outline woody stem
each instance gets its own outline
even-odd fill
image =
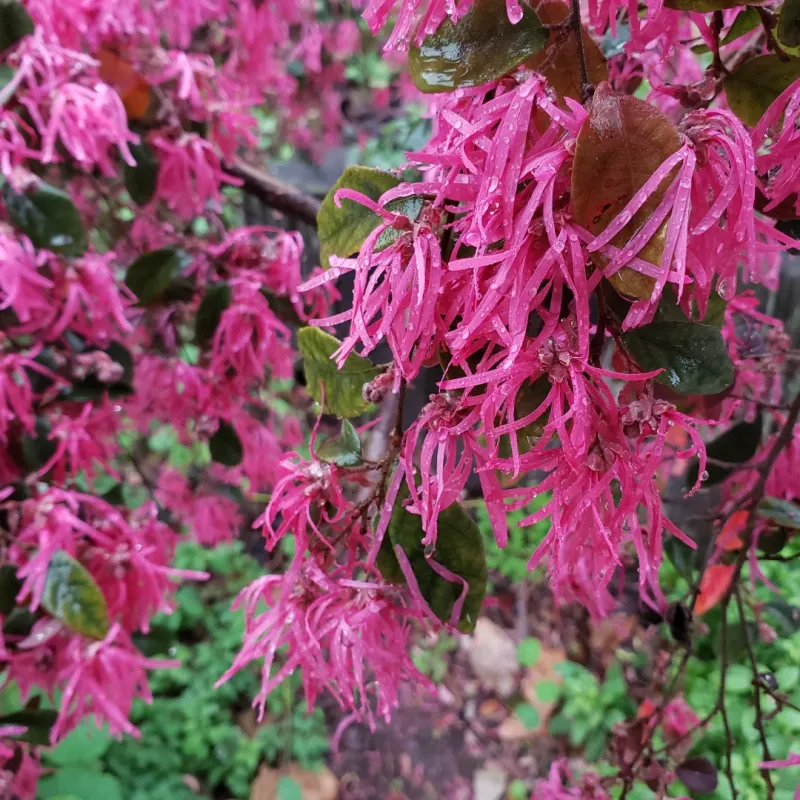
[[[591,97],[594,91],[594,87],[589,78],[586,56],[583,40],[583,30],[581,22],[580,4],[578,0],[570,0],[571,4],[571,10],[568,22],[570,27],[574,32],[576,37],[579,65],[581,84],[581,101],[585,104]]]

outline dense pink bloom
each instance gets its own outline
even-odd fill
[[[395,588],[385,584],[370,569],[363,573],[359,564],[340,567],[327,574],[311,561],[298,558],[284,575],[265,575],[242,592],[235,605],[245,609],[246,625],[244,645],[230,670],[220,679],[222,683],[252,661],[263,658],[261,691],[254,700],[263,716],[267,694],[299,667],[308,704],[312,707],[321,690],[328,689],[344,709],[367,721],[374,728],[373,700],[378,714],[386,719],[397,705],[398,680],[426,681],[412,663],[407,651],[409,632],[409,614],[398,602]],[[282,647],[286,648],[278,670],[272,670],[277,652]],[[259,613],[258,608],[263,601],[268,610]]]
[[[753,134],[753,145],[757,155],[756,169],[761,177],[760,185],[769,201],[765,207],[766,212],[787,201],[792,203],[796,214],[800,215],[800,192],[798,188],[800,181],[800,133],[797,122],[800,117],[800,79],[781,93],[762,117]]]
[[[93,714],[98,726],[106,722],[112,735],[126,734],[137,736],[138,732],[128,719],[134,698],[139,697],[150,703],[151,699],[144,670],[177,666],[177,662],[146,659],[131,643],[119,624],[114,624],[101,642],[89,642],[79,637],[72,638],[66,646],[58,678],[65,683],[59,716],[51,732],[52,741],[58,741],[75,726],[80,719]]]
[[[257,282],[248,278],[231,280],[232,302],[222,315],[213,339],[209,370],[216,380],[230,380],[246,386],[263,379],[265,367],[268,363],[275,378],[285,378],[292,374],[293,356],[289,346],[290,332],[287,326],[276,318]]]
[[[57,339],[69,327],[89,342],[104,346],[114,339],[124,337],[133,330],[127,316],[127,308],[135,301],[132,293],[120,284],[114,272],[115,253],[102,254],[88,253],[79,259],[72,260],[69,264],[60,264],[57,271],[56,296],[62,299],[56,318],[47,331],[48,339]]]
[[[208,141],[195,134],[184,133],[175,141],[162,137],[152,137],[151,143],[158,153],[160,166],[156,191],[156,197],[163,199],[171,209],[181,217],[187,219],[203,213],[208,202],[221,203],[220,183],[224,182],[235,184],[237,180],[224,173],[219,155]]]

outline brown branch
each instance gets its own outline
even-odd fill
[[[243,182],[243,190],[259,199],[264,205],[312,225],[316,225],[317,215],[321,205],[319,200],[275,178],[264,171],[248,164],[239,158],[225,166],[226,171]]]
[[[791,61],[790,57],[779,45],[773,33],[773,29],[776,24],[776,17],[770,10],[755,6],[757,12],[761,20],[766,39],[767,48],[775,53],[781,61],[786,62]]]
[[[581,21],[580,0],[571,0],[571,12],[568,20],[569,26],[574,32],[576,37],[581,83],[581,100],[584,105],[592,96],[594,91],[594,87],[589,78],[586,55],[583,42],[583,30]]]
[[[767,740],[761,703],[761,688],[758,667],[746,623],[744,606],[740,589],[737,585],[735,593],[740,619],[740,624],[753,675],[754,697],[756,713],[755,724],[761,743],[763,761],[768,762],[773,760]],[[775,789],[768,769],[761,769],[760,773],[767,786],[767,800],[773,800]]]
[[[734,742],[729,722],[725,700],[726,679],[728,666],[728,625],[727,614],[730,597],[728,597],[722,611],[722,630],[721,634],[722,644],[722,663],[719,692],[717,704],[722,717],[726,740],[726,758],[725,771],[731,791],[733,800],[737,799],[738,795],[735,784],[732,767],[732,757]]]

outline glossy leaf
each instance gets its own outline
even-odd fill
[[[800,506],[792,502],[776,497],[765,497],[760,503],[758,509],[758,516],[767,519],[775,525],[792,530],[800,530]]]
[[[360,465],[362,461],[362,450],[361,441],[356,429],[347,419],[343,419],[340,434],[323,442],[317,449],[317,455],[320,460],[340,466],[349,467]]]
[[[168,288],[178,277],[191,260],[190,256],[180,248],[172,247],[166,247],[146,253],[135,260],[128,268],[125,279],[125,283],[138,299],[140,304],[145,305],[155,304],[164,299]]]
[[[587,120],[583,124],[577,140],[572,175],[572,203],[576,222],[596,235],[606,229],[664,161],[679,149],[681,143],[676,127],[656,107],[628,95],[616,95],[606,82],[596,89]],[[661,201],[674,175],[674,171],[663,181],[611,243],[620,249],[646,223]],[[623,295],[639,298],[649,297],[655,284],[653,279],[626,267],[607,280]],[[639,256],[653,264],[659,264],[663,252],[667,219],[640,251]],[[592,257],[601,268],[609,260],[598,253]]]
[[[339,207],[335,201],[336,193],[343,188],[357,191],[377,202],[385,192],[396,187],[402,182],[399,178],[377,169],[359,166],[352,166],[347,168],[322,202],[317,218],[322,267],[329,268],[331,255],[346,258],[357,253],[368,236],[382,220],[369,209],[353,200],[341,199]],[[411,220],[416,220],[422,208],[422,198],[418,196],[395,199],[386,204],[386,208],[392,212],[405,215]],[[376,245],[376,250],[383,250],[397,239],[401,232],[391,229],[383,232]]]
[[[232,298],[232,293],[229,285],[224,282],[217,282],[209,285],[201,302],[195,318],[195,341],[199,346],[204,347],[210,343],[213,338],[223,313],[230,305]]]
[[[146,142],[130,145],[130,150],[136,161],[135,167],[125,163],[124,168],[124,177],[126,189],[134,202],[140,206],[146,205],[152,198],[156,189],[159,170],[159,164],[157,156],[152,147]]]
[[[748,59],[734,69],[725,79],[723,85],[727,101],[732,111],[746,124],[755,127],[765,112],[784,90],[800,78],[800,60],[783,61],[775,54],[767,54]]]
[[[677,777],[693,792],[705,794],[713,792],[717,788],[718,780],[716,767],[706,757],[692,757],[682,762],[676,769]]]
[[[547,79],[549,85],[561,98],[568,97],[580,101],[582,97],[582,89],[578,53],[578,40],[574,30],[570,30],[566,36],[555,27],[550,30],[546,49],[527,60],[524,65],[537,71]],[[587,65],[588,77],[593,86],[608,80],[608,66],[603,52],[592,37],[585,25],[582,34],[582,42]],[[536,6],[536,13],[543,24],[555,26],[565,20],[569,12],[569,6],[562,0],[546,0]]]
[[[227,467],[234,467],[241,463],[244,454],[243,445],[236,431],[230,423],[221,420],[217,432],[209,439],[209,448],[212,460]]]
[[[366,207],[349,199],[342,199],[338,207],[335,201],[336,193],[343,188],[355,190],[377,202],[385,192],[398,186],[402,182],[394,176],[377,169],[358,166],[352,166],[347,168],[325,197],[318,212],[317,221],[322,266],[327,269],[331,254],[344,258],[357,253],[365,240],[381,220]]]
[[[314,327],[304,327],[298,333],[298,347],[304,359],[304,367],[308,390],[314,399],[321,403],[324,388],[324,412],[346,417],[354,417],[365,411],[368,405],[363,396],[363,387],[382,371],[366,359],[354,353],[350,354],[340,370],[330,358],[340,345],[338,339]]]
[[[48,565],[46,582],[41,604],[51,615],[61,620],[71,630],[94,639],[102,639],[108,631],[110,624],[105,597],[89,572],[84,566],[65,551],[59,550],[54,553]]]
[[[22,582],[17,577],[17,568],[11,564],[4,564],[0,569],[0,615],[6,617],[12,612],[16,605],[16,597],[22,586]]]
[[[25,726],[28,731],[13,738],[32,744],[45,746],[50,744],[50,730],[55,723],[58,715],[57,711],[50,709],[26,708],[18,711],[0,716],[0,726],[12,725]]]
[[[21,3],[16,0],[0,0],[0,53],[14,46],[21,38],[34,32],[34,25],[30,16]]]
[[[729,588],[735,571],[735,564],[718,564],[707,567],[703,574],[700,585],[700,591],[694,609],[695,616],[699,616],[705,613],[719,603],[725,595]]]
[[[78,211],[68,194],[46,183],[39,181],[23,192],[16,193],[7,182],[2,186],[2,194],[12,224],[29,238],[36,247],[46,249],[68,256],[81,256],[87,249],[87,237]]]
[[[660,368],[665,370],[655,379],[681,393],[706,395],[721,392],[733,383],[734,369],[720,331],[714,327],[699,323],[677,322],[655,322],[622,334],[621,338],[627,350],[639,366],[646,372]]]
[[[800,0],[785,0],[780,10],[780,15],[777,28],[777,37],[781,43],[791,47],[800,47]]]
[[[35,421],[35,431],[31,434],[24,432],[21,443],[23,464],[27,472],[32,473],[36,472],[43,467],[56,452],[57,442],[49,438],[51,431],[50,421],[45,417],[37,417]]]
[[[378,562],[379,569],[386,579],[398,583],[406,582],[392,547],[399,545],[407,556],[421,593],[439,619],[449,622],[453,607],[463,591],[462,583],[448,581],[432,568],[425,556],[425,550],[421,542],[424,536],[420,517],[406,510],[403,503],[410,495],[404,483],[396,499]],[[486,555],[483,540],[478,527],[466,511],[458,503],[454,503],[440,513],[437,523],[438,533],[436,549],[431,558],[468,582],[468,591],[457,628],[463,632],[471,632],[474,628],[483,603],[487,581]]]
[[[475,0],[469,11],[455,24],[448,17],[434,33],[427,36],[419,47],[411,46],[409,53],[409,70],[415,85],[421,92],[434,93],[482,85],[506,75],[529,58],[544,49],[548,40],[548,32],[532,9],[522,3],[522,17],[518,23],[512,24],[508,18],[505,0]]]
[[[759,415],[751,422],[742,422],[738,423],[724,433],[718,436],[707,445],[707,455],[715,460],[738,464],[748,462],[754,457],[761,442],[762,432],[762,425],[761,416]],[[718,484],[729,476],[733,469],[709,462],[707,469],[708,475],[703,485],[707,487]],[[690,488],[697,481],[699,466],[695,459],[687,470],[686,485]]]

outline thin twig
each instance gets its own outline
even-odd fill
[[[753,675],[754,699],[756,712],[755,725],[761,742],[763,761],[767,762],[772,761],[772,757],[766,736],[761,701],[761,688],[758,667],[746,623],[744,606],[741,596],[740,586],[737,586],[735,592],[740,618],[740,624]],[[775,791],[769,770],[762,767],[760,771],[767,788],[767,800],[773,800]]]
[[[226,171],[243,182],[243,189],[260,200],[264,205],[312,225],[316,225],[317,214],[321,205],[319,200],[275,178],[262,170],[248,164],[239,158],[225,166]]]
[[[722,610],[722,630],[721,634],[722,654],[722,663],[719,693],[717,704],[721,714],[726,738],[726,760],[725,771],[731,791],[733,800],[738,797],[732,769],[732,755],[734,742],[728,718],[725,700],[726,679],[728,664],[728,623],[727,614],[730,597],[729,595]]]
[[[786,62],[791,61],[790,57],[779,45],[773,34],[773,29],[776,23],[775,15],[767,9],[758,6],[754,6],[761,20],[765,34],[767,48],[775,53],[781,61]]]
[[[571,0],[571,11],[569,19],[569,25],[574,32],[576,37],[581,83],[581,99],[584,104],[590,99],[594,91],[594,87],[589,78],[586,55],[583,42],[583,30],[581,21],[580,0]]]

